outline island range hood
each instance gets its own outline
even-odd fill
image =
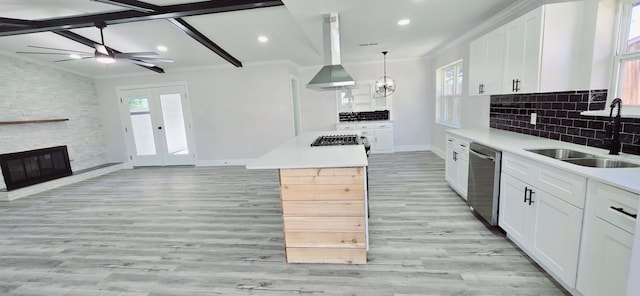
[[[325,65],[313,78],[307,85],[307,88],[321,91],[345,88],[355,85],[355,81],[344,68],[341,64],[340,49],[340,39],[338,13],[332,13],[323,15],[323,44]]]

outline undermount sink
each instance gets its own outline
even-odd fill
[[[527,151],[531,152],[556,159],[565,160],[563,159],[588,158],[593,158],[597,156],[590,154],[578,151],[567,149],[532,149]]]
[[[563,161],[578,165],[597,168],[626,168],[639,167],[640,165],[633,163],[618,160],[602,158],[581,158],[579,159],[563,159]]]
[[[577,165],[596,168],[627,168],[640,167],[640,165],[637,164],[619,160],[604,158],[591,154],[568,149],[533,149],[527,151],[548,157],[563,161]]]

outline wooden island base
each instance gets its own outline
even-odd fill
[[[366,185],[366,178],[365,167],[349,167],[342,168],[279,169],[286,257],[287,263],[329,263],[352,264],[366,264],[367,232],[365,189]]]

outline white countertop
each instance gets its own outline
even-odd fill
[[[529,158],[544,164],[556,167],[621,188],[640,194],[640,167],[636,168],[595,168],[576,165],[527,151],[527,149],[534,149],[557,148],[570,149],[596,155],[605,158],[622,160],[634,163],[640,164],[640,156],[628,154],[614,155],[609,155],[608,150],[543,138],[512,132],[494,129],[449,129],[448,133],[459,136],[495,149]]]
[[[363,145],[326,146],[316,147],[311,147],[310,144],[318,137],[324,135],[357,134],[355,131],[327,131],[323,132],[310,132],[304,133],[285,143],[246,165],[246,169],[269,169],[292,168],[313,168],[336,167],[362,167],[368,165],[367,157]]]

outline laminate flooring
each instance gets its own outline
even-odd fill
[[[10,202],[0,203],[0,295],[90,295],[111,296],[238,295],[567,295],[552,280],[499,232],[490,230],[471,213],[465,203],[444,182],[444,161],[431,152],[406,152],[370,156],[370,248],[367,265],[305,264],[285,264],[277,171],[273,170],[247,170],[243,167],[176,167],[124,170]]]

